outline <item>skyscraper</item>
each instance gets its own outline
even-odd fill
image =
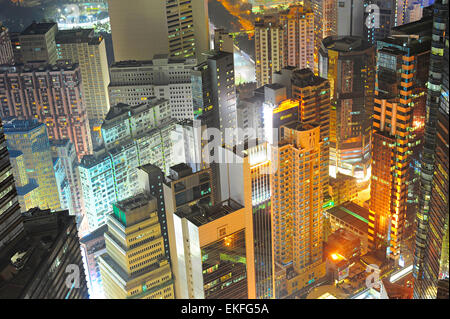
[[[414,119],[415,108],[421,108],[425,89],[425,77],[428,72],[428,62],[431,43],[431,19],[425,19],[421,22],[408,24],[396,28],[391,37],[378,41],[377,48],[377,76],[376,80],[372,143],[372,167],[369,234],[369,244],[371,249],[384,248],[389,257],[398,260],[404,252],[404,247],[406,236],[408,197],[414,181],[414,149],[421,140],[416,138],[415,128],[418,124]],[[397,36],[393,34],[404,33],[404,36]]]
[[[67,30],[59,31],[56,35],[56,43],[58,59],[70,60],[73,63],[77,63],[80,68],[82,83],[83,99],[88,118],[92,122],[91,125],[102,121],[106,115],[109,109],[108,86],[110,81],[106,51],[105,42],[102,36],[96,36],[93,29],[76,29],[74,30]]]
[[[53,211],[60,209],[61,205],[55,175],[51,150],[45,125],[34,120],[19,120],[13,119],[4,123],[4,131],[6,138],[8,149],[12,151],[20,151],[23,155],[24,164],[29,178],[35,181],[38,186],[38,207],[42,209],[49,209]],[[21,210],[25,210],[24,206]]]
[[[232,53],[234,52],[234,41],[233,36],[224,29],[215,29],[214,32],[214,48],[212,48],[216,51],[222,51]]]
[[[421,168],[421,184],[419,202],[419,207],[417,213],[417,227],[413,274],[415,279],[414,284],[414,298],[436,299],[438,280],[448,277],[449,258],[448,201],[448,147],[449,143],[448,122],[449,109],[448,98],[448,88],[449,26],[448,15],[449,5],[447,0],[437,0],[434,5],[432,48],[431,47],[430,70],[428,82],[427,113]]]
[[[114,50],[115,61],[136,60],[149,60],[156,54],[168,53],[172,57],[188,57],[202,59],[201,54],[209,50],[209,33],[207,0],[188,1],[176,0],[167,1],[159,0],[150,1],[144,0],[133,0],[132,5],[121,0],[110,0],[108,4]]]
[[[292,98],[299,100],[299,116],[298,120],[305,124],[311,124],[318,123],[320,126],[321,155],[320,171],[324,205],[327,205],[330,200],[329,189],[329,156],[330,134],[330,112],[331,108],[330,101],[330,87],[329,82],[325,79],[315,75],[310,69],[294,70],[291,81],[292,87]]]
[[[370,10],[365,9],[364,16],[364,21],[367,23],[364,23],[364,36],[369,43],[376,45],[376,42],[385,38],[389,36],[393,27],[395,27],[396,7],[396,0],[364,0],[364,7],[370,6],[376,8],[372,10],[372,15],[369,19]]]
[[[372,117],[374,98],[375,66],[375,49],[360,37],[329,37],[323,40],[320,51],[319,68],[319,75],[329,80],[331,99],[330,128],[330,173],[332,177],[337,172],[357,177],[359,181],[368,182],[370,177],[371,153],[371,143]]]
[[[21,151],[13,150],[9,151],[10,156],[10,160],[13,172],[13,176],[15,177],[16,187],[18,200],[21,208],[21,211],[24,212],[39,206],[39,186],[35,179],[30,179],[27,173],[25,164],[24,159],[24,155]]]
[[[322,238],[323,234],[322,223],[322,209],[323,195],[320,170],[321,158],[321,150],[320,129],[319,125],[303,124],[299,121],[291,124],[281,126],[281,136],[277,146],[272,147],[272,165],[276,165],[277,171],[270,176],[272,220],[272,240],[275,298],[288,297],[317,280],[325,276],[325,264],[322,260]],[[284,275],[279,278],[280,273]]]
[[[196,66],[192,72],[192,90],[194,113],[196,119],[200,119],[209,128],[215,128],[221,131],[221,144],[226,143],[225,138],[228,128],[233,135],[237,127],[237,97],[235,81],[233,54],[225,52],[216,52],[212,51],[208,56],[206,61]]]
[[[21,57],[24,64],[32,63],[38,65],[55,64],[57,60],[57,55],[55,37],[58,30],[57,24],[53,22],[49,23],[38,23],[34,22],[20,33],[19,37]]]
[[[38,119],[47,126],[48,135],[51,140],[70,139],[74,145],[79,159],[83,156],[92,153],[92,143],[87,115],[82,95],[82,91],[80,70],[77,64],[63,64],[61,65],[47,65],[38,67],[20,66],[13,66],[0,68],[0,114],[1,118],[14,117],[22,119]]]
[[[113,204],[113,213],[108,218],[108,229],[105,235],[106,253],[100,256],[99,261],[105,295],[109,299],[175,299],[174,284],[169,258],[167,258],[161,233],[161,223],[158,218],[156,199],[148,194],[142,193]]]
[[[83,270],[83,265],[75,219],[65,211],[52,212],[48,210],[42,210],[35,208],[23,214],[23,220],[24,230],[21,240],[16,244],[3,247],[0,258],[0,299],[89,299],[88,291]]]
[[[0,251],[4,253],[4,247],[15,240],[22,232],[24,228],[19,203],[17,197],[13,172],[10,162],[5,138],[3,125],[0,118],[0,211],[2,212],[0,215]]]
[[[214,191],[212,183],[212,176],[209,170],[205,170],[192,174],[186,165],[179,165],[174,167],[170,178],[164,186],[164,194],[166,205],[172,266],[175,278],[175,286],[177,298],[205,299],[240,299],[255,298],[253,226],[251,204],[251,184],[248,161],[235,166],[227,166],[226,170],[230,171],[229,179],[236,179],[232,185],[240,196],[233,194],[224,194],[230,197],[218,203],[214,202]],[[233,198],[242,197],[235,200]]]
[[[255,38],[256,78],[258,87],[273,83],[273,73],[280,71],[283,65],[284,35],[282,27],[273,19],[263,18],[260,20],[255,22]]]
[[[8,29],[4,26],[0,24],[0,65],[3,64],[12,64],[14,61],[14,55]]]
[[[293,66],[301,69],[308,68],[314,71],[314,55],[316,44],[314,30],[314,13],[310,8],[299,5],[295,5],[290,7],[287,11],[280,13],[279,20],[284,32],[284,46],[283,48],[284,62],[283,66]]]

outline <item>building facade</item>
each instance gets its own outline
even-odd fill
[[[174,281],[169,260],[165,254],[160,222],[158,218],[156,199],[145,193],[141,193],[113,205],[113,213],[108,218],[108,229],[105,233],[106,253],[99,257],[100,270],[106,299],[174,299]]]
[[[48,135],[51,140],[70,139],[74,145],[79,159],[83,156],[92,153],[92,142],[90,133],[89,122],[83,99],[80,70],[77,64],[63,64],[61,65],[49,65],[37,67],[19,66],[0,68],[0,114],[1,118],[14,117],[21,119],[32,119],[36,118],[47,126]]]
[[[106,51],[105,42],[102,36],[96,36],[93,29],[77,29],[73,30],[67,30],[59,31],[56,35],[56,43],[58,59],[68,60],[79,65],[82,81],[83,99],[88,118],[92,124],[102,121],[108,112],[109,108],[108,86],[110,81]]]
[[[111,0],[108,4],[114,50],[115,61],[134,60],[149,60],[156,54],[169,53],[171,57],[191,57],[201,59],[201,54],[209,50],[209,39],[208,8],[206,0],[188,2],[179,0],[169,1],[156,1],[134,0],[132,7],[120,0]]]

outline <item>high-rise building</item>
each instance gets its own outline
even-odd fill
[[[83,263],[80,248],[75,218],[69,215],[67,211],[52,212],[48,210],[42,210],[35,208],[23,214],[24,233],[21,241],[14,245],[2,248],[2,257],[0,257],[0,299],[89,299],[88,291],[83,269]]]
[[[237,127],[237,96],[235,82],[233,54],[225,52],[210,52],[206,61],[196,66],[192,72],[192,92],[194,112],[195,118],[200,120],[209,128],[215,128],[221,131],[221,144],[226,143],[225,138],[229,138],[230,141],[234,141],[233,136],[227,136],[227,128],[233,135]]]
[[[327,205],[331,199],[329,193],[329,156],[330,134],[330,112],[331,108],[330,99],[330,83],[325,79],[315,75],[310,69],[303,69],[294,71],[291,78],[292,92],[292,98],[300,101],[299,106],[299,121],[305,124],[319,124],[320,126],[321,155],[320,171],[324,205]]]
[[[8,150],[15,151],[20,151],[23,155],[23,160],[28,177],[36,182],[38,186],[38,207],[42,209],[49,209],[53,211],[60,209],[61,205],[53,164],[52,154],[45,125],[35,120],[19,120],[13,119],[4,123],[4,132],[6,139]],[[22,206],[22,211],[26,208]]]
[[[14,63],[14,54],[9,34],[9,30],[4,26],[0,24],[0,65],[3,64],[10,64]]]
[[[374,99],[375,65],[375,49],[360,37],[338,37],[324,38],[320,51],[319,72],[321,77],[328,79],[330,86],[331,101],[330,124],[330,175],[334,176],[337,172],[357,177],[359,181],[368,182],[370,177],[372,116]]]
[[[175,299],[174,282],[169,259],[167,258],[161,233],[161,223],[158,218],[156,199],[148,194],[142,193],[113,204],[113,213],[108,218],[108,231],[104,234],[107,252],[99,257],[100,269],[106,299]]]
[[[10,150],[9,153],[13,174],[15,178],[17,194],[18,199],[22,212],[24,212],[39,206],[39,186],[35,179],[30,179],[26,171],[26,168],[24,160],[24,154],[20,151],[14,150]]]
[[[40,65],[55,64],[57,60],[57,54],[55,38],[58,29],[57,24],[53,22],[47,23],[38,23],[34,22],[20,33],[19,37],[21,57],[24,64],[35,64]]]
[[[216,51],[221,51],[230,53],[234,53],[234,41],[233,36],[224,29],[220,28],[222,29],[215,29],[214,32],[214,48],[212,48]]]
[[[356,36],[360,37],[363,36],[364,21],[364,0],[337,0],[337,36]]]
[[[73,212],[76,216],[77,225],[80,227],[84,214],[84,209],[78,169],[78,160],[73,143],[68,139],[61,140],[56,140],[50,141],[50,144],[53,158],[58,158],[61,160],[61,164],[66,176],[70,190],[72,206],[73,206]],[[82,237],[85,233],[85,229],[79,228],[79,232]]]
[[[177,59],[171,58],[166,54],[152,56],[153,60],[145,61],[125,61],[113,63],[110,68],[110,80],[109,91],[110,105],[116,105],[120,103],[128,104],[133,106],[143,103],[151,97],[169,100],[173,118],[178,119],[194,119],[194,114],[192,96],[191,70],[196,64],[196,59]]]
[[[272,221],[272,239],[274,282],[274,298],[281,298],[290,296],[317,280],[325,276],[325,264],[322,260],[322,251],[323,223],[322,211],[323,195],[320,170],[321,158],[321,151],[320,126],[295,122],[291,124],[281,126],[281,136],[277,146],[272,146],[272,164],[278,169],[270,176]]]
[[[414,148],[421,139],[416,139],[415,126],[419,125],[414,120],[414,109],[423,106],[425,90],[425,80],[428,69],[427,64],[429,57],[431,42],[431,19],[426,19],[421,22],[406,24],[395,28],[395,34],[403,33],[403,36],[393,35],[377,42],[377,72],[375,88],[375,97],[372,142],[372,165],[369,233],[369,244],[371,249],[384,248],[389,257],[398,260],[402,255],[406,238],[406,231],[408,200],[408,196],[414,180]]]
[[[108,5],[114,51],[115,61],[134,60],[149,60],[156,54],[168,53],[172,57],[193,57],[201,60],[201,54],[209,50],[209,32],[207,0],[188,1],[176,0],[167,1],[159,0],[154,1],[140,0],[133,0],[132,4],[119,0],[109,0]]]
[[[56,43],[58,59],[68,60],[79,65],[81,74],[82,84],[83,99],[88,118],[92,124],[102,121],[106,115],[109,109],[108,86],[110,81],[106,51],[105,42],[102,36],[96,36],[93,29],[75,29],[73,30],[67,30],[59,31],[56,35]]]
[[[364,6],[367,7],[367,6],[377,8],[372,10],[365,10],[364,15],[364,21],[367,23],[364,23],[364,36],[368,42],[375,45],[378,40],[381,40],[387,37],[391,34],[391,30],[395,25],[396,0],[364,0]],[[372,15],[369,17],[370,13]]]
[[[1,118],[14,117],[21,119],[38,119],[47,126],[48,135],[51,140],[70,139],[74,145],[79,159],[83,156],[92,153],[92,143],[87,115],[82,95],[82,91],[80,70],[77,64],[65,64],[61,65],[49,65],[37,67],[20,66],[0,67],[0,114]]]
[[[0,118],[0,213],[0,252],[4,252],[4,247],[15,240],[22,233],[24,228],[22,220],[20,208],[15,185],[15,179],[13,175],[13,170],[11,166],[5,138],[3,125]]]
[[[248,154],[252,187],[253,232],[254,237],[255,275],[255,290],[257,299],[269,299],[273,297],[273,283],[272,256],[271,213],[270,172],[271,167],[270,146],[266,141],[259,145],[257,140],[254,146],[249,146],[247,141],[247,147],[244,146],[244,152]]]
[[[256,78],[258,87],[273,83],[273,73],[280,71],[283,65],[284,33],[282,27],[277,22],[272,19],[264,18],[255,22],[255,38]]]
[[[415,279],[414,284],[414,298],[436,299],[438,280],[449,277],[449,236],[448,221],[449,217],[448,202],[448,187],[449,183],[448,174],[449,131],[448,127],[449,105],[448,95],[449,83],[448,72],[449,46],[449,23],[448,19],[449,9],[449,4],[447,0],[436,0],[434,4],[433,27],[433,34],[431,48],[430,69],[428,83],[427,114],[421,165],[419,207],[417,213],[417,226],[413,273]]]
[[[175,286],[177,298],[205,299],[240,299],[255,298],[253,223],[251,205],[251,180],[248,159],[246,156],[241,163],[221,166],[223,174],[229,173],[223,182],[231,181],[227,188],[229,192],[223,191],[222,198],[229,196],[226,200],[216,203],[211,170],[204,170],[193,174],[187,165],[179,165],[173,168],[171,176],[164,185],[164,193],[168,225],[172,267],[175,278]]]
[[[301,69],[308,68],[314,71],[314,54],[316,46],[314,23],[314,14],[311,8],[306,7],[299,5],[295,5],[290,7],[287,11],[280,13],[279,18],[280,23],[283,29],[284,45],[283,49],[284,61],[283,66],[293,66]]]
[[[77,214],[76,213],[73,206],[72,199],[71,191],[68,179],[64,168],[62,162],[61,158],[53,158],[53,166],[55,174],[56,184],[59,195],[61,209],[69,211],[69,214],[73,216]]]
[[[134,195],[140,190],[136,183],[138,176],[138,167],[148,164],[154,164],[166,173],[173,164],[172,156],[173,152],[172,134],[175,130],[177,121],[170,118],[170,111],[167,100],[155,100],[132,107],[128,105],[120,104],[111,108],[101,128],[104,144],[92,155],[83,157],[79,166],[80,180],[85,212],[89,222],[89,227],[91,231],[103,225],[106,221],[106,217],[112,210],[111,203],[123,200]]]

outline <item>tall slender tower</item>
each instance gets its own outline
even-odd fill
[[[296,5],[290,7],[287,11],[280,13],[279,20],[284,32],[284,46],[283,48],[284,62],[283,66],[293,66],[301,69],[308,68],[314,71],[314,52],[315,48],[314,21],[314,14],[311,8],[305,7],[300,5]]]
[[[414,175],[413,151],[417,143],[415,124],[414,116],[417,108],[421,108],[425,90],[423,76],[428,70],[426,62],[429,58],[431,43],[431,19],[426,19],[420,23],[408,24],[395,28],[397,33],[403,33],[401,37],[392,36],[378,41],[377,58],[377,75],[376,79],[372,143],[372,170],[369,231],[369,245],[371,249],[379,248],[383,246],[390,257],[398,259],[404,251],[403,246],[407,239],[407,212],[409,191],[413,189]]]
[[[436,298],[437,290],[437,281],[448,276],[448,149],[448,116],[449,112],[448,103],[448,34],[449,30],[448,11],[449,7],[448,0],[437,0],[434,5],[433,31],[428,88],[424,146],[422,154],[421,171],[421,184],[419,202],[419,208],[417,212],[417,226],[413,273],[415,279],[414,286],[414,298]]]
[[[255,22],[255,40],[256,70],[257,85],[259,87],[267,84],[271,84],[273,80],[273,73],[280,71],[283,65],[283,54],[284,42],[283,31],[280,25],[274,21],[266,20],[263,19]]]
[[[128,2],[121,0],[109,0],[109,11],[113,41],[115,61],[134,60],[149,60],[156,54],[169,53],[171,57],[194,57],[201,61],[203,53],[209,51],[209,32],[207,0],[186,1],[182,0],[172,0],[168,1],[162,0],[135,0]]]
[[[275,298],[286,297],[307,286],[325,275],[325,265],[322,261],[322,199],[323,195],[320,170],[321,152],[320,127],[316,124],[303,124],[298,121],[281,127],[281,139],[277,146],[272,148],[272,165],[277,165],[278,169],[272,174],[270,178],[272,202],[272,240]],[[279,273],[285,274],[279,277]]]
[[[0,65],[3,64],[12,64],[14,61],[14,55],[10,37],[8,29],[0,24]]]
[[[332,36],[323,40],[320,51],[319,64],[319,75],[330,82],[331,107],[330,118],[330,174],[334,176],[338,172],[355,177],[361,182],[368,183],[370,177],[372,118],[374,98],[375,66],[375,49],[360,37],[348,36]]]

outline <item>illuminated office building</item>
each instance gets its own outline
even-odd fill
[[[251,203],[251,181],[248,161],[246,156],[243,163],[226,165],[222,166],[229,174],[228,194],[229,198],[217,203],[212,186],[212,174],[210,170],[205,170],[192,174],[186,165],[175,167],[170,179],[164,184],[164,194],[166,206],[172,267],[175,279],[176,298],[204,299],[240,299],[255,298],[253,226]]]
[[[255,21],[255,37],[256,79],[258,87],[273,83],[273,73],[280,71],[283,65],[284,33],[282,27],[275,21],[271,21],[274,19],[267,19],[263,18],[260,20]]]
[[[38,190],[39,186],[34,179],[30,179],[27,174],[24,160],[24,156],[22,152],[14,150],[10,150],[9,153],[11,165],[16,184],[17,195],[21,210],[23,212],[27,211],[32,208],[39,206],[39,194]]]
[[[273,297],[272,245],[271,226],[271,210],[270,175],[271,170],[270,145],[266,142],[259,145],[245,147],[244,152],[248,154],[252,187],[253,232],[254,238],[255,274],[255,287],[257,299],[269,299]]]
[[[103,36],[94,36],[94,29],[76,29],[74,30],[67,30],[59,31],[56,35],[56,43],[58,59],[68,60],[79,65],[82,81],[83,99],[89,120],[93,123],[103,120],[109,109],[108,87],[110,79],[109,74],[105,43]]]
[[[413,274],[415,279],[414,284],[414,298],[435,299],[437,294],[438,280],[448,278],[449,274],[449,228],[448,224],[449,214],[448,205],[449,139],[449,99],[448,95],[449,85],[449,68],[448,64],[449,54],[449,23],[448,25],[449,4],[447,0],[437,0],[434,4],[433,29],[427,102],[427,117],[425,127],[424,145],[422,155],[419,206],[417,213],[417,227]]]
[[[131,4],[120,0],[109,0],[108,4],[115,60],[119,61],[130,60],[142,60],[151,59],[154,54],[169,53],[171,57],[193,57],[201,60],[201,54],[209,50],[209,32],[207,0],[188,1],[178,0],[161,1],[133,0]]]
[[[4,247],[15,240],[24,230],[19,203],[15,186],[15,179],[13,175],[13,169],[11,166],[5,138],[3,124],[0,118],[0,213],[0,252],[4,252]]]
[[[343,36],[345,37],[329,37],[323,40],[320,51],[319,68],[319,75],[329,80],[331,99],[330,126],[330,175],[333,176],[338,172],[356,177],[362,182],[368,182],[370,177],[371,153],[371,143],[372,117],[374,98],[375,64],[375,49],[360,37]]]
[[[0,25],[0,65],[3,64],[10,64],[14,63],[14,54],[8,29],[4,26]]]
[[[13,119],[4,123],[4,131],[8,149],[12,151],[20,151],[23,155],[23,161],[28,178],[36,182],[38,186],[38,198],[37,207],[44,209],[49,209],[53,211],[60,209],[60,201],[53,163],[51,150],[45,125],[34,120],[21,120]],[[26,208],[22,207],[23,211]]]
[[[372,167],[369,233],[369,244],[371,249],[385,248],[388,256],[396,260],[400,259],[402,251],[401,247],[405,240],[405,225],[407,218],[408,194],[414,180],[414,173],[413,150],[421,140],[416,138],[414,115],[414,108],[420,108],[424,100],[426,75],[428,70],[427,63],[429,59],[431,28],[431,20],[427,19],[419,23],[406,24],[395,29],[397,34],[403,33],[403,37],[392,36],[379,41],[377,45],[377,75],[375,89],[375,97],[372,142]]]
[[[331,199],[329,193],[329,167],[330,123],[330,112],[331,108],[330,101],[330,87],[329,82],[325,79],[315,75],[310,69],[303,69],[294,71],[291,79],[292,91],[292,98],[300,101],[299,106],[299,121],[305,124],[310,123],[318,123],[320,126],[320,140],[322,143],[320,170],[321,174],[321,181],[324,205],[327,205]]]
[[[105,233],[106,253],[99,257],[99,262],[105,296],[108,299],[174,299],[174,281],[169,260],[165,254],[160,222],[158,218],[156,199],[146,193],[140,193],[134,196],[113,204],[113,213],[109,216],[107,221],[108,229]]]
[[[170,58],[167,54],[156,54],[158,55],[152,56],[153,60],[139,61],[125,61],[113,63],[110,68],[110,82],[108,90],[111,105],[115,105],[120,103],[127,104],[134,106],[145,102],[151,97],[169,100],[173,118],[181,120],[184,119],[194,119],[194,112],[192,98],[191,69],[197,64],[195,59]]]
[[[37,67],[15,66],[0,68],[0,114],[1,118],[14,117],[21,119],[37,119],[46,125],[50,140],[70,139],[74,145],[79,159],[83,156],[92,153],[92,144],[87,114],[82,95],[82,91],[80,70],[77,64],[62,64],[60,65],[49,65]]]
[[[272,239],[274,282],[274,298],[288,297],[319,279],[325,276],[325,265],[322,261],[322,247],[323,227],[322,208],[323,196],[320,171],[321,153],[320,126],[295,122],[281,127],[281,138],[277,146],[272,147],[272,165],[276,165],[277,171],[270,176],[272,221]]]
[[[20,53],[23,63],[28,64],[39,64],[37,65],[55,64],[57,60],[57,56],[55,36],[58,31],[57,23],[52,22],[48,23],[38,23],[34,22],[19,34],[18,38],[20,45]]]
[[[284,44],[283,49],[284,61],[283,66],[293,66],[301,69],[308,68],[314,71],[314,55],[316,46],[314,30],[314,14],[312,9],[299,5],[295,5],[290,7],[286,12],[280,12],[279,21],[283,29]]]
[[[366,9],[364,15],[364,21],[367,23],[364,23],[364,36],[369,43],[376,45],[377,41],[383,39],[387,37],[391,34],[391,29],[395,26],[396,0],[364,0],[364,7],[370,6],[376,8],[369,12],[367,12],[371,10]],[[369,17],[370,12],[373,14]]]
[[[196,66],[192,72],[192,94],[195,119],[198,119],[209,128],[218,128],[222,134],[222,143],[226,143],[225,139],[226,135],[226,129],[230,129],[234,132],[237,127],[237,96],[235,82],[233,53],[219,52],[211,51],[208,55],[206,61]]]

